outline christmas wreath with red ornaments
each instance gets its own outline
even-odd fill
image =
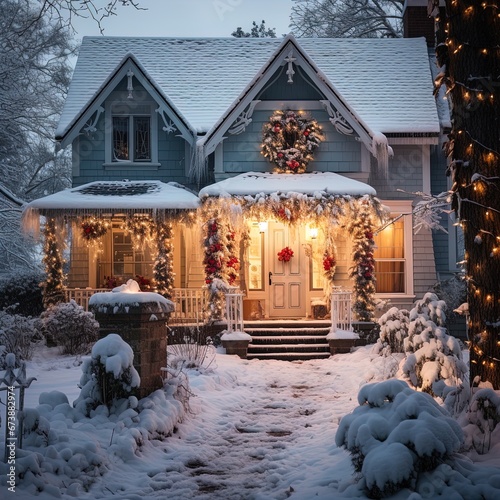
[[[319,145],[323,139],[318,123],[313,119],[308,119],[299,112],[290,110],[278,110],[271,117],[268,123],[264,124],[263,133],[262,154],[271,162],[275,164],[275,171],[283,173],[291,173],[295,174],[305,172],[308,164],[313,158],[313,152]]]

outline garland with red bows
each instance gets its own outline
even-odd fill
[[[262,154],[277,166],[274,171],[284,173],[304,173],[308,164],[313,158],[313,152],[319,145],[323,139],[318,123],[313,119],[308,119],[298,112],[290,110],[278,110],[271,116],[270,121],[263,126],[263,133]]]

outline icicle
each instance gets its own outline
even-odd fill
[[[388,176],[388,165],[389,157],[393,157],[393,152],[392,148],[388,144],[387,137],[383,134],[379,132],[373,133],[372,144],[372,151],[378,162],[378,171],[385,180]]]
[[[207,159],[205,155],[203,138],[197,140],[193,153],[191,163],[189,174],[190,180],[195,181],[199,186],[205,177],[207,172]]]
[[[40,229],[40,216],[39,209],[29,207],[25,208],[22,214],[22,219],[21,223],[22,225],[22,229],[24,233],[32,235],[35,239],[39,239]]]

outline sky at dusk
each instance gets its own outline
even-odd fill
[[[104,34],[110,36],[132,36],[217,37],[230,36],[232,31],[241,26],[245,31],[249,31],[252,25],[252,21],[259,23],[265,19],[267,27],[276,28],[276,33],[278,37],[289,32],[289,19],[293,0],[139,0],[139,5],[148,10],[139,10],[129,7],[117,9],[117,15],[103,21]],[[98,27],[94,21],[90,19],[74,18],[73,23],[76,31],[75,38],[80,39],[84,36],[100,35]]]

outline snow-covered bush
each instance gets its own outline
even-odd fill
[[[28,317],[16,314],[10,314],[5,311],[0,311],[0,369],[5,369],[5,358],[7,354],[12,353],[15,355],[17,364],[22,360],[30,360],[33,354],[34,346],[34,342],[40,339],[39,333],[36,327],[36,321]]]
[[[460,344],[456,338],[448,335],[444,326],[446,322],[446,304],[433,293],[427,293],[422,300],[416,302],[415,306],[410,312],[410,323],[408,329],[408,336],[404,341],[404,349],[406,353],[406,358],[401,366],[402,375],[414,386],[434,396],[445,398],[451,388],[460,387],[467,374],[467,368],[462,359],[462,354]]]
[[[404,353],[404,339],[408,336],[409,318],[409,312],[404,309],[398,309],[397,307],[393,307],[380,317],[378,321],[380,328],[379,338],[374,347],[374,352],[384,356],[388,356],[394,353]]]
[[[40,284],[43,280],[45,276],[40,272],[27,270],[25,271],[18,271],[12,274],[3,276],[0,280],[0,310],[7,308],[12,312],[25,316],[37,317],[43,312],[42,291]]]
[[[111,411],[117,408],[121,408],[122,400],[127,400],[131,397],[135,398],[136,389],[140,387],[140,377],[133,364],[134,353],[131,347],[118,334],[111,334],[96,342],[92,349],[91,357],[83,362],[82,369],[83,373],[80,382],[81,393],[73,405],[87,415],[100,405],[106,405]]]
[[[167,367],[175,371],[179,371],[185,368],[194,368],[203,371],[209,370],[215,361],[215,350],[211,338],[206,339],[207,341],[203,343],[199,330],[192,328],[189,335],[184,335],[183,342],[167,346]]]
[[[444,326],[446,323],[446,316],[445,312],[447,308],[445,301],[439,299],[435,293],[427,292],[421,300],[415,302],[414,306],[410,312],[410,322],[414,321],[417,317],[421,317],[432,322],[438,326]]]
[[[483,388],[476,391],[473,395],[468,412],[466,414],[467,424],[464,430],[466,437],[466,447],[469,449],[473,448],[480,454],[485,454],[490,450],[492,442],[499,442],[500,426],[500,396],[492,388]],[[492,438],[494,432],[497,436],[496,440]]]
[[[94,315],[90,312],[86,311],[73,300],[69,302],[56,304],[50,307],[40,316],[40,322],[48,344],[52,343],[61,347],[63,354],[85,354],[89,352],[92,345],[98,338],[99,328],[99,323],[94,319]]]
[[[458,451],[463,441],[463,433],[457,422],[427,394],[414,391],[404,381],[393,379],[379,383],[368,384],[361,388],[358,397],[359,406],[350,414],[342,418],[335,438],[337,446],[346,448],[351,454],[353,466],[356,472],[360,473],[364,487],[370,498],[380,498],[388,496],[404,488],[415,489],[424,473],[433,470]]]

